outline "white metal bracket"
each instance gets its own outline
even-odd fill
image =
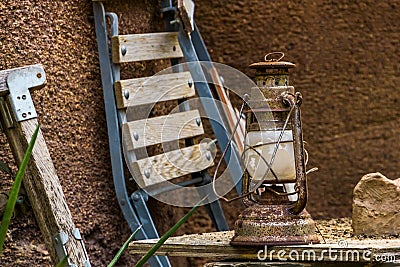
[[[69,239],[68,235],[64,232],[60,232],[53,237],[53,240],[55,245],[57,256],[59,257],[60,261],[64,260],[65,257],[68,257],[68,253],[66,247],[67,242],[68,244]],[[67,258],[67,262],[66,266],[71,267],[78,267],[74,264],[71,264]]]
[[[43,67],[39,65],[29,66],[30,67],[15,70],[10,73],[7,78],[7,84],[9,91],[9,95],[8,95],[10,103],[18,122],[38,117],[32,100],[32,98],[29,90],[34,89],[41,88],[46,82],[46,76]]]
[[[61,231],[61,232],[57,234],[53,237],[53,241],[55,245],[57,255],[60,261],[60,262],[66,257],[68,257],[68,252],[66,246],[69,241],[69,237],[66,233]],[[84,256],[85,258],[85,262],[83,263],[83,267],[91,267],[87,252],[84,245],[83,240],[80,233],[78,228],[73,228],[72,233],[73,237],[79,242],[82,247],[85,254]],[[70,262],[68,258],[67,260],[67,264],[64,266],[71,267],[77,267],[78,265],[71,263]]]

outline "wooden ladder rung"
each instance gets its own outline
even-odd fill
[[[135,179],[141,188],[143,188],[170,180],[179,177],[195,172],[201,171],[213,165],[214,164],[212,155],[207,149],[208,143],[202,143],[194,146],[187,147],[151,157],[139,160],[132,163],[132,167]]]
[[[136,106],[155,103],[162,101],[181,99],[194,96],[195,92],[193,84],[191,81],[191,76],[189,72],[181,72],[177,73],[165,74],[159,75],[155,75],[151,77],[138,78],[118,81],[114,84],[117,106],[120,109],[126,108],[130,106]]]
[[[189,110],[191,111],[180,112],[162,116],[129,122],[123,125],[123,140],[126,144],[126,148],[130,150],[167,142],[193,137],[203,134],[204,132],[201,122],[200,115],[198,110]]]
[[[163,32],[161,33],[148,33],[142,34],[120,35],[112,37],[112,58],[114,63],[134,62],[138,61],[155,60],[160,59],[179,58],[184,57],[178,41],[178,32]]]

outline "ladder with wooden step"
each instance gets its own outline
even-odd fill
[[[200,61],[208,61],[207,68],[213,68],[211,60],[194,20],[192,1],[178,1],[178,7],[173,6],[171,1],[162,1],[161,5],[166,27],[166,32],[123,35],[118,35],[118,19],[117,14],[106,12],[101,1],[93,1],[94,16],[105,105],[112,169],[116,195],[123,214],[132,231],[143,225],[137,236],[138,239],[159,238],[158,234],[147,206],[149,196],[164,194],[177,188],[175,184],[163,186],[166,180],[172,180],[191,173],[191,179],[178,182],[178,187],[208,185],[211,181],[207,168],[213,165],[207,151],[210,144],[205,143],[195,144],[193,138],[204,133],[199,111],[190,109],[185,100],[197,94],[205,111],[218,142],[221,151],[227,150],[225,158],[230,174],[238,192],[241,192],[241,168],[237,149],[230,144],[227,129],[232,129],[232,125],[226,125],[226,121],[234,122],[234,113],[230,112],[228,118],[226,112],[218,107],[204,73]],[[143,77],[124,80],[120,79],[121,63],[169,59],[175,71],[154,77]],[[217,200],[205,206],[217,230],[229,230],[219,201]],[[178,112],[163,116],[147,118],[153,104],[175,100],[179,105]],[[185,148],[167,151],[151,156],[147,155],[148,147],[179,140],[184,140]],[[124,173],[124,157],[138,188],[135,192],[127,190],[127,182]],[[151,257],[150,266],[171,266],[166,256]],[[158,135],[157,130],[166,125],[169,130]],[[216,81],[222,89],[221,82],[215,70],[213,71]],[[180,63],[187,62],[187,71],[182,71]],[[200,197],[205,193],[199,190]]]

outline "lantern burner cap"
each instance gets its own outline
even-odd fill
[[[284,61],[280,61],[284,56],[284,52],[272,52],[265,55],[265,61],[263,62],[259,62],[251,64],[249,67],[255,69],[270,69],[289,68],[294,68],[296,65],[293,63]],[[273,55],[279,55],[279,57],[274,59]]]

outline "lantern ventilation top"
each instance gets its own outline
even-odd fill
[[[284,53],[282,52],[273,52],[266,54],[264,58],[265,62],[259,62],[251,64],[249,67],[255,69],[270,69],[289,68],[293,68],[296,66],[295,64],[290,62],[280,61],[284,57]],[[273,57],[276,55],[281,55],[278,57]]]

